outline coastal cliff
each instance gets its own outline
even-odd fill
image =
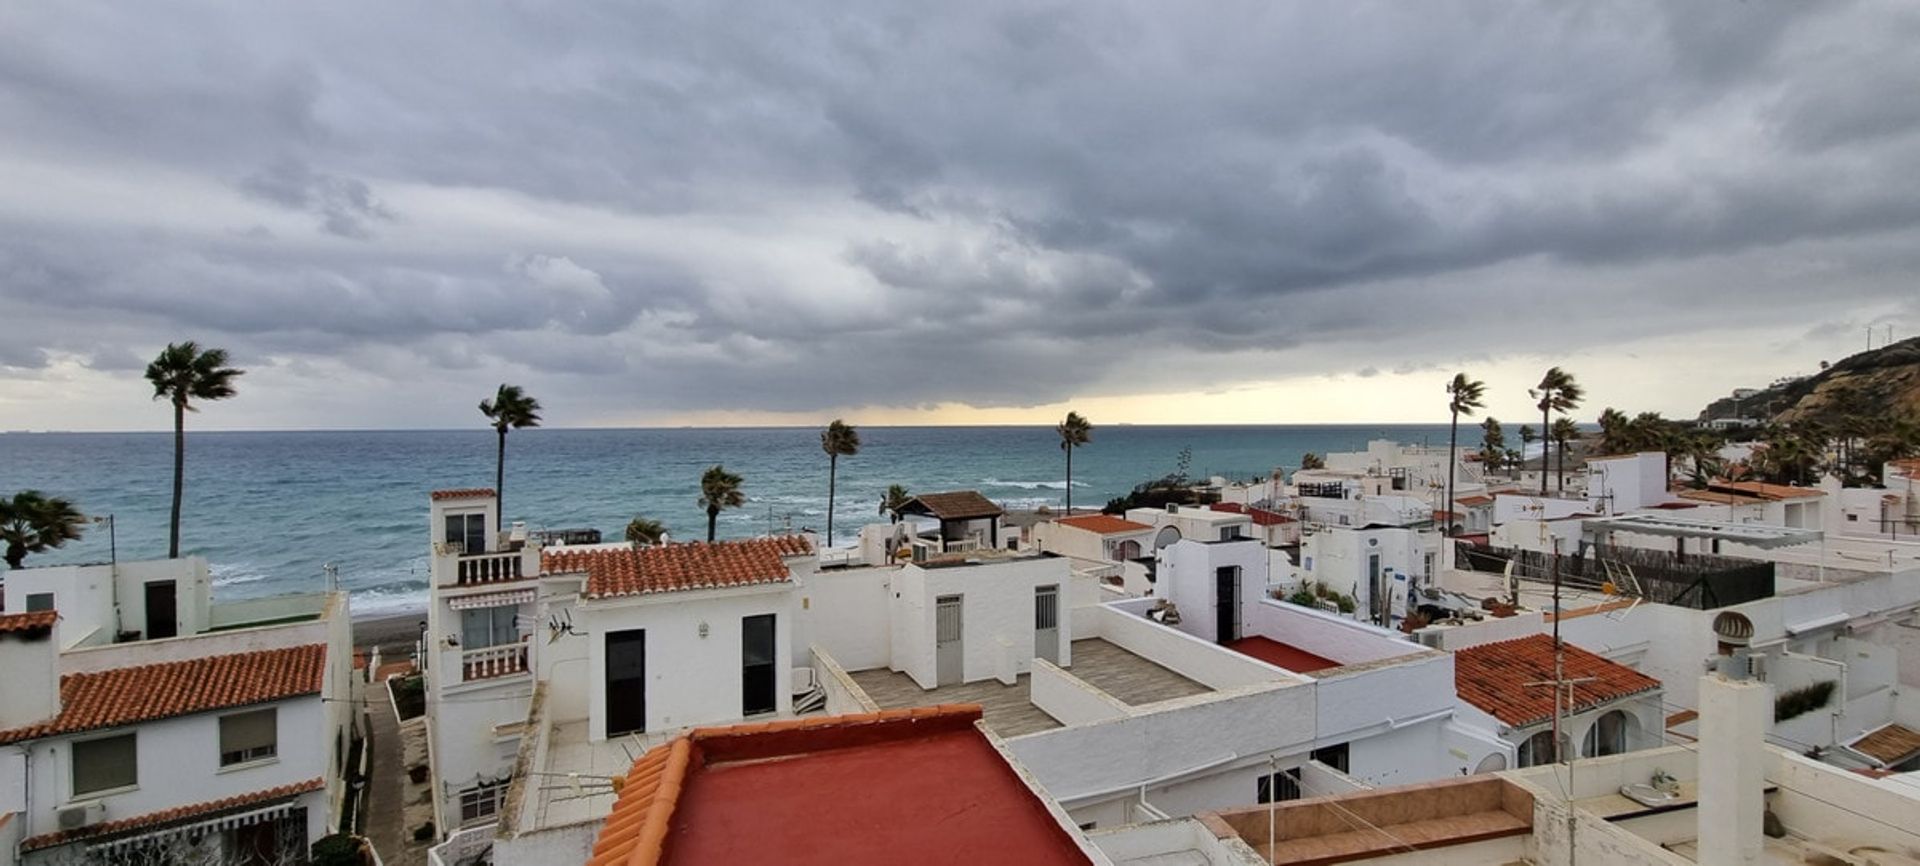
[[[1781,423],[1830,415],[1843,407],[1851,414],[1880,415],[1920,415],[1920,336],[1846,357],[1813,375],[1781,381],[1737,400],[1729,395],[1710,403],[1699,416],[1701,420],[1741,417]]]

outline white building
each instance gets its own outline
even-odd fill
[[[1093,514],[1061,518],[1036,524],[1029,530],[1034,546],[1043,551],[1069,557],[1086,562],[1103,564],[1134,560],[1151,555],[1156,526],[1105,514]]]
[[[1417,592],[1432,583],[1443,538],[1438,533],[1391,526],[1374,526],[1362,528],[1330,528],[1305,535],[1300,552],[1300,575],[1304,582],[1321,584],[1333,591],[1351,597],[1355,604],[1354,616],[1370,623],[1394,627],[1418,606]]]
[[[260,858],[256,863],[302,862],[311,843],[337,828],[345,795],[345,763],[353,733],[353,677],[347,601],[343,593],[261,599],[225,605],[209,603],[203,559],[176,560],[12,571],[7,589],[11,610],[31,603],[35,611],[0,616],[0,862],[43,863],[195,862],[196,858]]]
[[[1214,510],[1205,506],[1187,506],[1170,504],[1162,508],[1129,508],[1125,515],[1126,521],[1155,527],[1152,549],[1160,549],[1182,539],[1207,540],[1223,540],[1254,537],[1252,518],[1245,514]]]
[[[1565,641],[1558,669],[1552,639],[1543,633],[1471,646],[1454,652],[1456,685],[1461,705],[1452,725],[1463,734],[1455,747],[1467,752],[1477,772],[1554,763],[1555,689],[1551,684],[1559,675],[1569,682],[1559,702],[1560,760],[1600,757],[1663,745],[1665,725],[1660,681]]]

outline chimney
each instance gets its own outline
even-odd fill
[[[1764,732],[1771,713],[1771,688],[1750,678],[1747,651],[1754,629],[1749,619],[1730,610],[1717,616],[1713,624],[1721,652],[1715,671],[1701,677],[1698,758],[1697,846],[1700,866],[1729,866],[1759,863],[1763,844]]]
[[[52,610],[26,613],[0,615],[0,694],[6,697],[0,701],[0,731],[44,721],[58,714],[60,708],[57,643],[55,639],[56,615]]]

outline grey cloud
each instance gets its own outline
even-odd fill
[[[26,190],[0,191],[0,305],[50,325],[15,342],[12,353],[76,352],[103,370],[126,362],[81,333],[108,320],[144,344],[206,330],[263,356],[346,363],[375,376],[404,377],[407,363],[463,376],[522,369],[556,387],[654,410],[934,404],[1033,405],[1100,388],[1217,385],[1286,350],[1341,342],[1370,347],[1379,357],[1333,357],[1292,373],[1426,372],[1475,356],[1576,349],[1621,340],[1800,322],[1813,297],[1863,308],[1821,318],[1865,319],[1912,292],[1920,204],[1898,180],[1920,173],[1920,117],[1908,96],[1920,13],[1895,1],[1819,5],[1764,1],[1685,8],[1650,2],[1573,6],[1353,3],[1330,7],[970,4],[913,9],[878,3],[465,10],[431,4],[363,16],[328,6],[265,11],[205,4],[162,14],[86,2],[20,9],[0,37],[0,160],[54,161],[126,190],[155,175],[190,178],[298,218],[258,225],[252,213],[201,234],[164,220],[56,218]],[[557,212],[583,215],[577,236],[530,238],[521,229]],[[416,212],[414,203],[473,190],[498,198]]]
[[[304,163],[291,159],[281,159],[240,180],[239,187],[252,196],[292,209],[310,212],[318,216],[325,231],[345,238],[365,240],[371,237],[370,222],[393,220],[394,214],[375,197],[370,187],[364,181],[315,171]]]

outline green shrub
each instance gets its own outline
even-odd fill
[[[1350,596],[1342,594],[1337,596],[1335,600],[1340,612],[1344,614],[1350,614],[1354,612],[1357,606],[1355,600]]]
[[[1312,592],[1304,588],[1302,588],[1291,594],[1287,599],[1290,603],[1306,607],[1317,607],[1317,602],[1316,598]]]
[[[1774,718],[1776,722],[1782,722],[1826,706],[1836,687],[1836,682],[1831,680],[1816,682],[1804,687],[1783,692],[1775,699]]]
[[[312,845],[312,866],[362,866],[367,862],[363,852],[363,841],[358,837],[346,834],[334,834],[321,838]]]
[[[389,685],[399,717],[403,720],[411,719],[423,715],[425,700],[423,676],[416,674],[412,676],[390,680]]]

